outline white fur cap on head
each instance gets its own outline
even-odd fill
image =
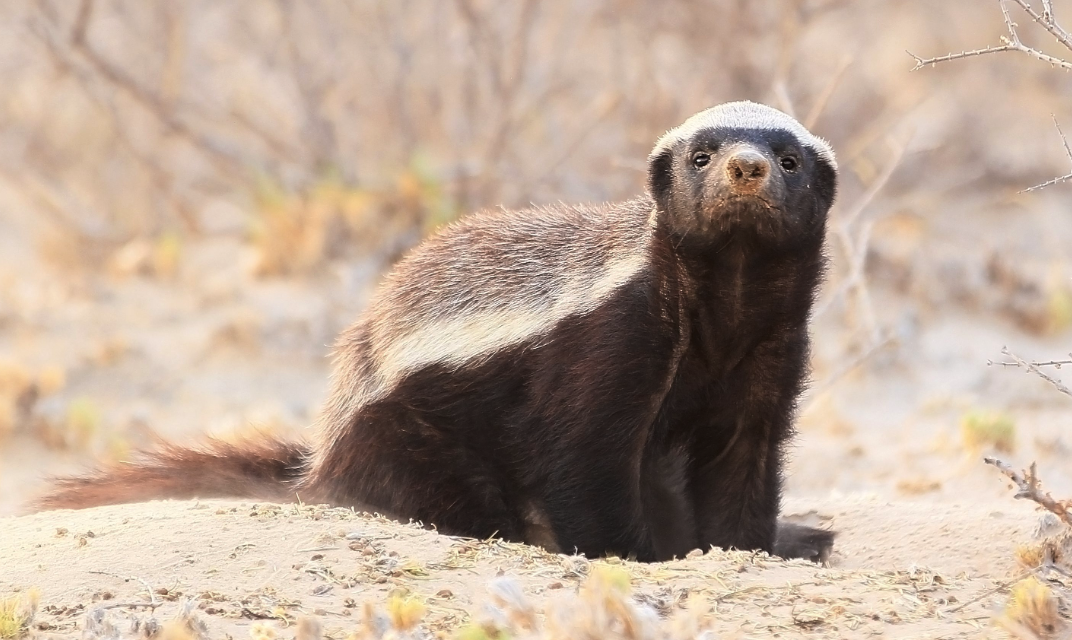
[[[704,129],[721,127],[726,128],[772,130],[783,130],[792,134],[804,145],[808,147],[835,169],[837,165],[833,150],[826,141],[812,134],[794,118],[777,109],[761,104],[748,101],[739,101],[721,104],[693,115],[680,125],[666,132],[655,144],[651,156],[657,155],[677,142],[690,138],[697,132]]]

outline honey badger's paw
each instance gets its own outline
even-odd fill
[[[780,520],[778,526],[774,549],[774,555],[787,559],[802,558],[824,565],[830,557],[836,532],[797,524]]]

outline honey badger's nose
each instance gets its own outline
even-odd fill
[[[754,149],[742,148],[734,152],[726,161],[725,170],[728,181],[733,190],[740,193],[749,193],[757,191],[765,184],[770,173],[770,163],[764,156]]]

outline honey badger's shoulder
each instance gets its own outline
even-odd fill
[[[368,346],[382,375],[391,379],[430,364],[458,365],[545,332],[563,318],[588,312],[609,294],[638,275],[647,264],[654,223],[653,203],[644,197],[621,203],[585,206],[557,205],[517,210],[498,210],[479,213],[448,226],[405,257],[386,279],[362,323]]]
[[[371,306],[403,307],[419,312],[450,312],[516,302],[518,294],[552,295],[578,278],[642,251],[650,239],[653,220],[651,200],[640,198],[626,202],[594,205],[552,205],[514,210],[497,209],[474,214],[451,224],[410,252],[386,279],[380,294]]]

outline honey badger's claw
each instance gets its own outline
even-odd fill
[[[819,564],[826,564],[830,557],[836,532],[797,524],[779,520],[777,534],[774,546],[774,555],[787,559],[800,558],[806,559]]]

